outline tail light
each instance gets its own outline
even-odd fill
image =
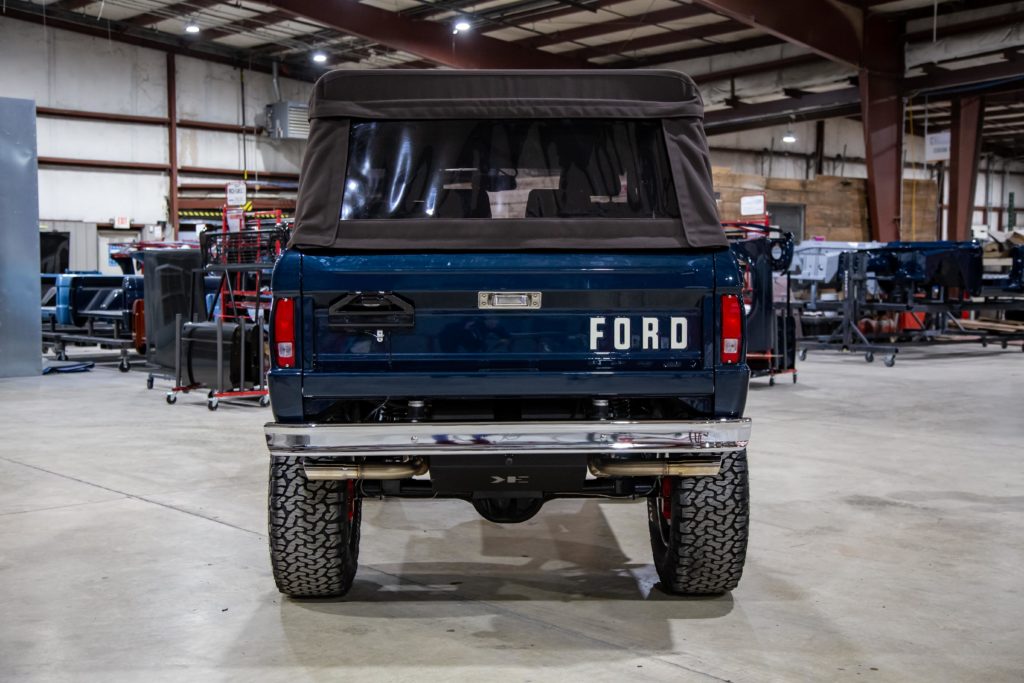
[[[281,368],[295,368],[295,313],[294,298],[280,298],[275,300],[272,316],[273,322],[273,351],[276,365]]]
[[[738,296],[734,295],[722,295],[721,300],[721,363],[726,364],[737,364],[740,360],[742,345],[742,325],[743,307]]]

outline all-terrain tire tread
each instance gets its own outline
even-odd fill
[[[655,546],[656,565],[663,584],[673,592],[694,595],[720,594],[735,589],[741,578],[745,560],[749,521],[749,492],[745,450],[729,453],[723,459],[720,474],[714,477],[679,477],[673,493],[673,521],[670,542],[660,555]],[[662,542],[655,538],[656,531],[652,528],[652,546]],[[652,525],[657,519],[658,510],[651,509]]]
[[[295,597],[328,597],[344,595],[350,588],[356,571],[361,510],[359,501],[355,501],[355,514],[350,523],[347,519],[345,486],[343,482],[311,481],[306,478],[302,464],[296,459],[271,457],[269,484],[269,528],[271,563],[277,587],[282,593]]]

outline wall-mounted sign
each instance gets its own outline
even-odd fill
[[[744,217],[763,216],[766,214],[766,198],[764,193],[750,195],[745,195],[740,197],[740,215]]]
[[[227,206],[243,206],[247,203],[246,192],[246,183],[243,181],[235,181],[227,183],[226,188]]]
[[[950,148],[951,144],[950,131],[946,130],[941,132],[927,134],[925,142],[925,162],[938,161],[950,160]]]
[[[126,215],[119,215],[114,217],[113,224],[114,229],[127,230],[131,228],[130,217]]]

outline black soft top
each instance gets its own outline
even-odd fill
[[[658,119],[680,117],[703,117],[703,107],[696,85],[687,75],[671,71],[578,70],[574,71],[529,70],[516,71],[387,70],[340,70],[323,75],[315,85],[310,103],[310,118],[340,117],[371,119],[567,118],[635,118]]]
[[[436,249],[665,249],[727,247],[718,217],[706,140],[703,130],[703,103],[694,81],[682,73],[663,70],[592,70],[338,70],[323,75],[314,86],[309,109],[311,126],[300,178],[293,246],[355,250]],[[680,218],[636,221],[563,219],[536,219],[522,220],[458,219],[430,221],[437,226],[425,231],[420,220],[340,220],[348,149],[349,126],[352,120],[518,119],[652,119],[661,121],[680,214]]]

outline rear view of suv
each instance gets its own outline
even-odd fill
[[[717,218],[698,90],[687,76],[666,71],[377,71],[330,72],[316,84],[311,103],[311,131],[301,178],[295,235],[274,272],[270,387],[275,420],[265,427],[271,457],[269,513],[272,563],[279,590],[293,596],[338,596],[348,592],[356,572],[363,498],[463,499],[490,521],[513,524],[530,518],[554,497],[592,497],[646,500],[654,563],[667,591],[709,595],[734,589],[743,570],[748,526],[747,446],[751,422],[743,416],[747,385],[739,273]]]

